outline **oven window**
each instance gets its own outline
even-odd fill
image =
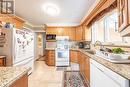
[[[68,58],[68,52],[67,52],[61,51],[63,52],[58,52],[58,58]]]

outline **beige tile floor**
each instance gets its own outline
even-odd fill
[[[44,61],[36,61],[35,64],[34,71],[29,77],[29,87],[62,87],[63,79],[63,71],[56,71],[56,68],[54,67],[50,67],[46,65]]]

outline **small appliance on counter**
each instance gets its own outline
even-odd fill
[[[91,41],[87,41],[83,44],[85,44],[84,47],[84,49],[90,49],[91,48],[90,43],[91,45]]]
[[[80,42],[78,43],[78,47],[81,49],[86,49],[86,50],[90,49],[90,45],[91,41],[83,41],[85,42]]]
[[[78,44],[79,48],[83,49],[84,47],[84,42],[79,42]]]

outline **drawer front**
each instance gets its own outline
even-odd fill
[[[48,57],[49,61],[55,61],[55,58],[54,57],[50,57],[49,59]]]
[[[50,58],[52,59],[49,59],[47,64],[50,66],[54,66],[55,65],[55,61],[54,58]]]
[[[49,65],[53,65],[51,66],[55,65],[55,61],[54,60],[50,60],[52,61],[49,61]]]
[[[49,54],[48,56],[50,59],[50,57],[54,58],[56,56],[53,54]]]
[[[49,54],[54,54],[56,52],[54,51],[48,51]]]

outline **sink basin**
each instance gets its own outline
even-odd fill
[[[129,55],[121,54],[116,54],[103,51],[96,50],[96,54],[95,55],[100,57],[110,62],[117,63],[130,63],[130,60],[128,58]],[[125,58],[123,58],[124,56]],[[122,57],[122,55],[123,55],[123,56]],[[126,56],[127,57],[125,57],[125,56]]]
[[[94,55],[96,53],[94,51],[90,50],[88,50],[84,51]]]

